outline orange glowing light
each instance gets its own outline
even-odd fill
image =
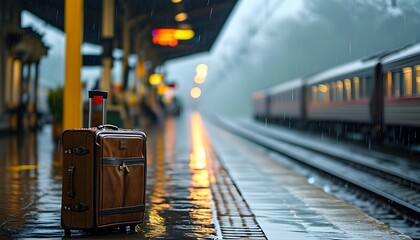
[[[196,69],[197,76],[204,77],[204,79],[207,75],[208,70],[208,66],[204,64],[199,64],[196,68]]]
[[[181,22],[186,20],[187,18],[188,20],[188,14],[184,12],[180,12],[182,13],[177,13],[179,14],[175,15],[175,19],[177,22]]]
[[[177,29],[174,33],[174,38],[178,40],[189,40],[193,38],[195,33],[194,32],[193,30],[189,29]]]
[[[186,29],[166,28],[158,28],[152,30],[152,42],[155,44],[163,46],[169,46],[174,47],[178,45],[178,40],[189,40],[193,38],[194,36],[194,31],[190,29]]]
[[[193,87],[190,92],[192,98],[196,99],[200,97],[201,95],[201,89],[197,87]]]
[[[204,83],[206,79],[205,77],[201,77],[197,75],[194,77],[194,79],[195,83],[200,84]]]
[[[142,60],[138,61],[136,70],[136,74],[138,78],[142,78],[146,76],[146,72],[147,72],[144,62],[144,60],[140,59]]]
[[[162,74],[151,74],[149,78],[149,84],[153,86],[155,86],[161,83],[164,77]]]
[[[325,93],[329,91],[329,86],[325,84],[322,84],[318,85],[318,90],[323,93]]]
[[[157,90],[157,91],[159,95],[164,95],[166,92],[168,88],[168,86],[164,84],[160,84]]]
[[[209,67],[205,64],[199,64],[196,68],[197,73],[201,71],[203,71],[207,72],[208,68]]]

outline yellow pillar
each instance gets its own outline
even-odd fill
[[[114,36],[114,20],[115,4],[115,0],[103,0],[102,19],[102,37],[105,38],[113,38]]]
[[[102,16],[102,29],[101,33],[103,45],[103,53],[102,64],[103,70],[101,82],[101,89],[105,91],[110,92],[111,88],[112,76],[112,60],[113,62],[112,55],[113,46],[114,28],[114,20],[115,4],[115,0],[102,0],[103,5]],[[108,102],[110,105],[111,101]]]
[[[82,127],[82,98],[81,93],[82,89],[81,76],[81,70],[82,62],[81,47],[83,36],[83,0],[65,0],[65,22],[66,44],[65,82],[64,93],[63,120],[63,129],[79,128]]]
[[[22,63],[19,59],[15,59],[13,62],[13,70],[12,94],[12,100],[11,98],[12,106],[15,107],[19,107],[19,106],[21,102],[21,98],[22,80]]]

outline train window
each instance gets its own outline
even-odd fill
[[[420,94],[420,65],[417,65],[416,68],[416,92],[419,96]]]
[[[313,102],[317,102],[317,98],[318,88],[317,86],[312,86],[312,100]]]
[[[354,95],[354,99],[356,99],[356,100],[360,98],[360,82],[359,77],[355,76],[353,79],[353,85]]]
[[[340,80],[338,80],[336,84],[337,89],[337,93],[336,96],[338,101],[344,100],[343,99],[343,82]]]
[[[374,86],[374,79],[372,75],[368,75],[366,78],[366,96],[368,97],[372,94]]]
[[[299,97],[299,91],[296,89],[292,91],[292,99],[294,102],[298,101]]]
[[[412,83],[413,79],[412,74],[412,68],[410,67],[405,67],[404,69],[403,67],[404,91],[404,95],[409,96],[413,95],[412,94]]]
[[[308,102],[312,102],[312,93],[311,89],[306,89],[306,93],[305,91],[306,98]]]
[[[330,97],[329,94],[329,85],[327,84],[319,84],[318,86],[319,96],[319,100],[322,102],[329,102]]]
[[[337,100],[336,95],[336,86],[335,82],[333,82],[329,85],[331,86],[330,89],[330,93],[331,101],[335,101]]]
[[[398,97],[400,96],[401,92],[401,76],[400,72],[394,72],[394,81],[392,83],[393,92],[393,96]]]
[[[362,88],[361,86],[362,92],[361,90],[362,94],[362,97],[366,97],[367,95],[367,80],[365,76],[363,76],[362,81]]]
[[[321,103],[324,102],[324,96],[322,92],[318,89],[317,98],[317,102]]]
[[[345,79],[344,81],[345,93],[345,97],[347,101],[350,101],[351,99],[351,80],[349,79]]]
[[[389,70],[386,74],[386,91],[385,96],[387,97],[391,97],[392,95],[392,74]]]

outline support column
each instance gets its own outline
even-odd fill
[[[18,59],[14,59],[12,63],[13,68],[12,73],[12,83],[11,98],[12,108],[18,108],[21,102],[22,86],[22,62]]]
[[[101,83],[101,89],[110,92],[111,88],[112,77],[111,73],[112,67],[112,60],[113,62],[112,55],[113,46],[114,28],[114,14],[115,4],[114,0],[103,0],[102,23],[102,30],[101,34],[102,36],[103,52],[102,61],[103,73]],[[111,103],[111,101],[108,102]]]
[[[18,121],[22,124],[19,127],[20,131],[24,131],[31,127],[32,114],[30,106],[31,102],[31,80],[32,76],[31,66],[31,62],[24,63],[23,71],[26,67],[26,77],[22,79],[22,85],[20,101],[21,101],[19,118],[22,118]]]
[[[82,92],[81,74],[82,60],[81,47],[83,36],[83,0],[65,0],[65,22],[66,44],[65,82],[64,93],[63,120],[63,129],[79,128],[82,127],[82,103],[81,90]]]
[[[2,115],[6,107],[6,76],[6,49],[5,42],[2,38],[0,41],[0,125],[2,122]],[[5,26],[4,28],[5,1],[0,1],[0,36],[4,36],[5,32],[4,33]]]
[[[35,116],[35,121],[34,123],[35,127],[38,127],[38,98],[39,92],[38,94],[39,80],[39,61],[36,61],[35,64],[35,68],[34,91],[34,108]]]
[[[128,87],[128,78],[129,72],[128,57],[130,53],[131,49],[130,48],[130,31],[131,25],[128,18],[130,14],[130,9],[126,9],[127,13],[125,14],[124,19],[122,25],[122,44],[123,50],[122,65],[122,76],[123,90],[126,90]]]
[[[27,76],[26,77],[24,80],[23,90],[22,97],[22,98],[24,97],[23,94],[27,94],[28,100],[27,98],[28,102],[29,102],[31,94],[31,85],[32,71],[31,67],[32,63],[31,62],[27,62],[26,65]]]
[[[11,106],[13,110],[10,121],[11,130],[14,131],[18,130],[22,130],[22,119],[20,116],[21,99],[22,87],[22,64],[20,60],[19,59],[16,59],[12,60],[12,74],[11,97]]]

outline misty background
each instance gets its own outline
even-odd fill
[[[169,75],[181,83],[180,94],[187,97],[187,103],[206,111],[238,116],[251,116],[251,96],[253,92],[302,76],[309,74],[356,59],[365,57],[381,51],[388,50],[415,43],[420,42],[420,0],[305,0],[261,1],[244,0],[239,2],[226,25],[224,31],[210,53],[169,62],[167,66]],[[194,101],[188,98],[188,91],[193,86],[194,68],[200,61],[209,65],[207,81],[202,86],[203,92],[201,98]]]
[[[166,62],[164,67],[168,80],[177,81],[179,86],[176,93],[180,96],[185,107],[197,108],[206,112],[238,116],[251,116],[251,99],[252,93],[292,79],[319,71],[356,59],[365,57],[381,51],[389,50],[410,44],[420,42],[420,1],[415,0],[239,0],[211,51]],[[40,72],[40,87],[53,87],[64,83],[64,48],[65,38],[63,33],[47,25],[29,13],[24,11],[22,21],[24,27],[31,26],[37,31],[44,35],[44,40],[50,48],[48,56],[41,61]],[[191,99],[190,89],[198,85],[194,83],[195,67],[204,62],[209,68],[206,82],[198,86],[203,90],[200,99]],[[100,78],[101,72],[99,66],[82,69],[82,80],[91,86]],[[86,43],[83,47],[83,53],[100,53],[102,48]],[[113,70],[114,81],[121,81],[121,66],[116,63]]]

